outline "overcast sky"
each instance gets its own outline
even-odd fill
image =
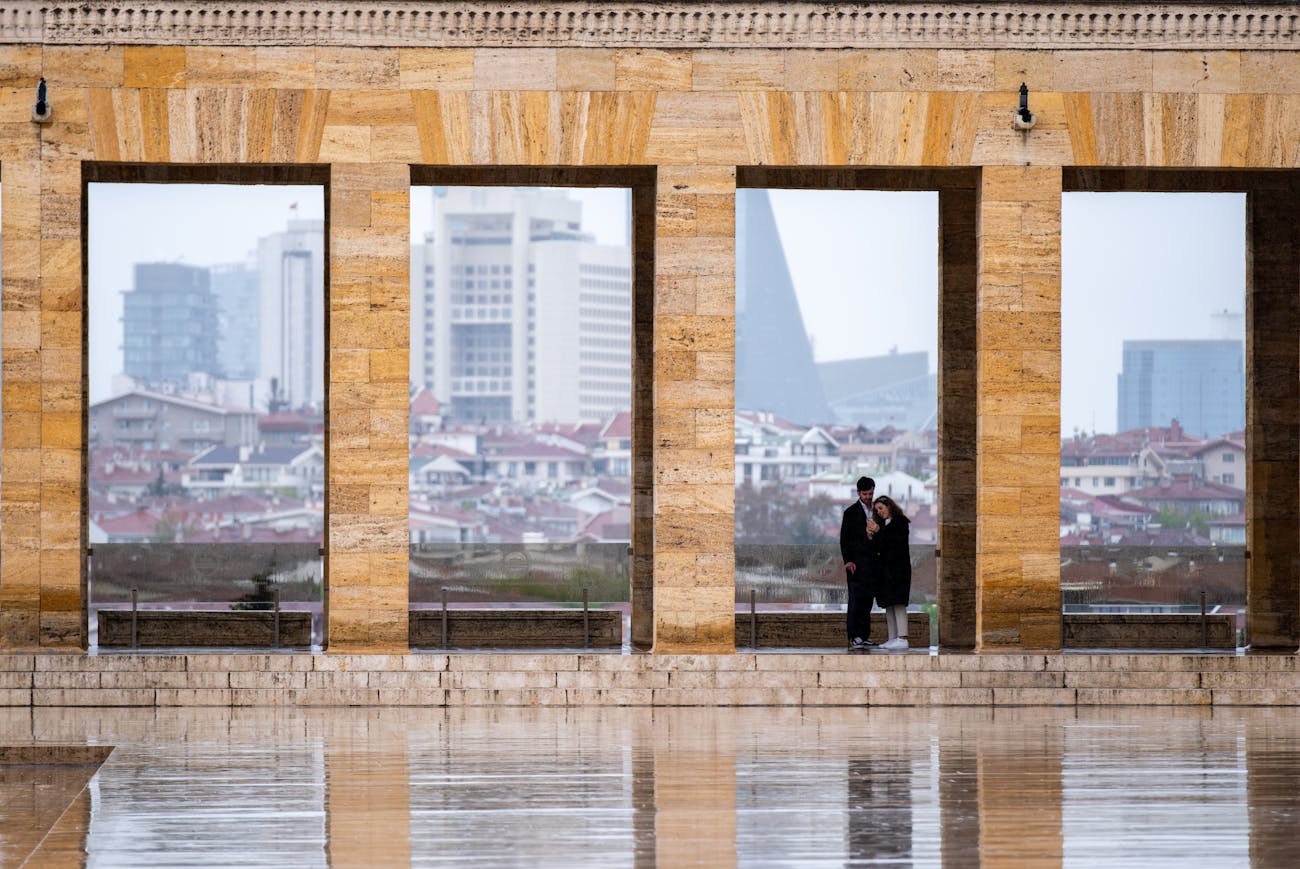
[[[1237,194],[1067,194],[1063,203],[1063,361],[1062,430],[1114,430],[1117,379],[1123,339],[1218,337],[1211,314],[1225,310],[1240,314],[1244,310],[1245,252],[1244,196]],[[927,351],[934,371],[937,342],[937,195],[933,193],[773,190],[770,195],[807,330],[819,362],[890,351]],[[325,211],[322,188],[239,185],[91,184],[89,201],[90,379],[92,402],[108,395],[111,376],[121,370],[121,290],[130,289],[135,262],[166,261],[206,266],[243,260],[261,236],[282,230],[290,218],[321,219]],[[584,228],[606,244],[626,242],[630,218],[626,189],[576,189],[569,193],[584,202]],[[411,211],[412,238],[420,238],[432,224],[431,188],[414,188]],[[864,329],[875,345],[864,347]]]
[[[245,261],[260,237],[284,230],[289,219],[324,219],[323,187],[311,186],[145,184],[89,184],[88,261],[90,402],[110,396],[111,378],[122,371],[122,290],[131,289],[135,262],[177,262],[196,267]]]
[[[1117,383],[1124,340],[1220,338],[1212,314],[1223,311],[1244,312],[1245,264],[1245,206],[1242,194],[1066,193],[1063,202],[1062,353],[1062,430],[1113,431],[1116,424]],[[933,372],[937,356],[937,194],[861,191],[772,191],[770,196],[804,320],[819,362],[889,351],[928,351]],[[860,336],[865,329],[875,336],[878,348],[863,352]],[[1240,329],[1230,337],[1245,340]]]

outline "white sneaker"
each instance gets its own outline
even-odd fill
[[[879,648],[889,651],[903,651],[908,649],[910,645],[908,640],[901,637],[897,637],[882,644]]]

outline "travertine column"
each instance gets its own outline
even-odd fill
[[[328,458],[327,624],[327,641],[331,651],[404,651],[408,645],[408,520],[409,168],[404,164],[333,165],[331,173],[330,210]]]
[[[1300,338],[1300,206],[1295,189],[1257,189],[1247,193],[1248,283],[1246,306],[1246,351],[1247,379],[1246,400],[1247,490],[1246,521],[1249,557],[1247,564],[1247,637],[1252,648],[1296,648],[1300,643],[1300,524]]]
[[[2,206],[0,266],[3,270],[3,448],[0,452],[3,480],[0,495],[0,546],[4,547],[0,566],[0,648],[28,648],[40,645],[41,539],[41,368],[40,345],[41,304],[40,270],[40,169],[36,131],[6,124],[6,147],[3,153]],[[25,158],[17,156],[9,129],[18,134],[30,133]]]
[[[734,651],[734,438],[735,247],[734,230],[735,172],[733,167],[661,167],[657,179],[654,365],[654,652],[730,653]]]
[[[79,161],[58,158],[85,145],[85,116],[78,117],[80,93],[68,90],[69,106],[59,122],[41,129],[22,114],[5,137],[0,158],[3,162],[3,408],[4,418],[2,519],[3,573],[0,577],[0,647],[83,647],[85,643],[82,584],[83,526],[81,517],[83,372],[81,177]],[[35,83],[41,54],[20,51],[16,74]],[[63,67],[57,64],[46,71],[52,82],[60,79]]]
[[[976,221],[978,191],[973,188],[942,188],[939,193],[940,251],[938,379],[939,492],[938,635],[941,648],[966,649],[975,646],[976,577],[976,328],[977,266]]]
[[[977,460],[976,648],[1015,648],[1052,649],[1060,647],[1059,492],[1060,334],[1060,206],[1062,180],[1060,168],[986,167],[982,172],[979,232],[979,286],[977,306]]]

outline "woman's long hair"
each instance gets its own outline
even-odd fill
[[[888,510],[890,518],[901,518],[910,524],[910,520],[905,514],[894,500],[887,496],[882,495],[875,499],[874,504],[884,504]]]

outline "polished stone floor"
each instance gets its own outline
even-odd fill
[[[542,709],[489,707],[441,709],[0,709],[0,866],[16,866],[733,866],[1300,866],[1300,719],[1293,710],[966,708]],[[102,766],[59,746],[113,746]]]

